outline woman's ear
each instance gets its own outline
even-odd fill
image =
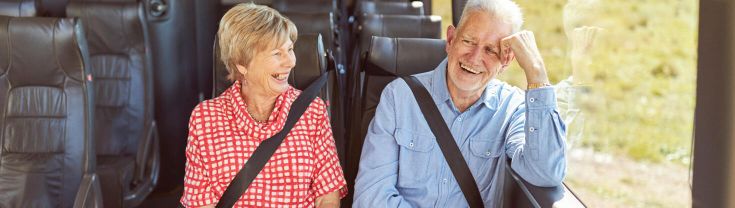
[[[238,72],[243,76],[245,76],[246,75],[248,70],[247,69],[245,66],[238,64],[236,64],[236,68],[237,72]]]

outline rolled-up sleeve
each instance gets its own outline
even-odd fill
[[[312,192],[314,192],[316,197],[319,197],[332,192],[339,190],[340,198],[344,197],[347,193],[346,185],[346,181],[341,167],[337,155],[336,147],[332,132],[330,123],[326,108],[320,110],[321,112],[319,118],[319,132],[317,136],[315,152],[317,159],[317,164],[315,178],[312,184]],[[322,102],[319,98],[318,102]],[[327,105],[319,105],[323,107]]]
[[[202,149],[205,145],[201,145],[200,135],[202,134],[202,113],[197,106],[192,113],[189,124],[189,132],[187,140],[187,145],[185,151],[186,160],[184,184],[184,192],[180,201],[183,206],[188,207],[199,207],[214,204],[218,201],[211,188],[211,178],[202,159],[202,153],[206,151]]]
[[[388,85],[383,91],[374,117],[369,126],[363,147],[359,167],[359,171],[355,183],[355,194],[353,207],[410,207],[410,204],[405,201],[396,188],[396,184],[398,179],[398,155],[399,147],[394,136],[396,126],[395,101],[393,91],[394,85],[399,81],[397,80]]]
[[[512,167],[520,176],[533,185],[547,187],[560,185],[566,173],[565,143],[566,127],[557,110],[556,97],[553,87],[545,87],[528,91],[525,96],[525,103],[518,108],[513,115],[507,136],[508,138],[506,145],[506,154],[512,158]]]

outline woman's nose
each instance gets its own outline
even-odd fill
[[[283,62],[283,64],[285,67],[292,68],[294,67],[296,63],[296,59],[295,55],[291,53],[287,53],[287,55],[285,55]]]

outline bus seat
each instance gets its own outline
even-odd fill
[[[160,159],[159,155],[157,130],[153,116],[153,74],[149,49],[144,34],[145,18],[142,4],[133,2],[71,2],[67,7],[67,15],[80,18],[84,23],[83,27],[87,36],[90,58],[90,69],[95,80],[94,87],[96,101],[94,118],[97,161],[97,167],[101,182],[105,207],[135,207],[152,191],[157,181]]]
[[[379,99],[384,87],[398,76],[416,74],[433,70],[446,56],[445,41],[440,39],[416,38],[406,38],[372,37],[365,62],[365,73],[362,85],[363,89],[360,98],[358,108],[350,111],[355,113],[350,121],[349,137],[347,154],[347,165],[345,169],[348,185],[352,189],[354,186],[354,180],[357,174],[363,144],[368,126],[374,115]],[[351,189],[343,203],[351,203],[352,191]]]
[[[347,86],[346,95],[347,111],[351,112],[355,112],[359,109],[359,102],[362,86],[361,88],[362,65],[365,65],[361,61],[368,49],[372,36],[403,38],[441,38],[441,18],[437,16],[396,15],[387,15],[371,14],[363,16],[366,17],[359,23],[356,40],[357,44],[353,49],[352,56],[350,63],[352,67],[347,70],[346,74]],[[348,133],[352,139],[356,137],[352,133]],[[346,119],[350,121],[354,120],[350,118],[351,114]],[[353,128],[348,126],[348,132]]]
[[[9,17],[1,16],[0,21],[0,65],[4,66],[0,72],[0,100],[3,107],[0,123],[4,131],[0,138],[0,193],[0,207],[101,207],[101,201],[99,180],[96,174],[96,165],[93,116],[94,97],[88,52],[80,21],[74,18]]]

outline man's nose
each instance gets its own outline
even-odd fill
[[[473,65],[471,66],[479,66],[482,61],[482,47],[475,47],[470,51],[469,58],[470,63],[468,63]]]

